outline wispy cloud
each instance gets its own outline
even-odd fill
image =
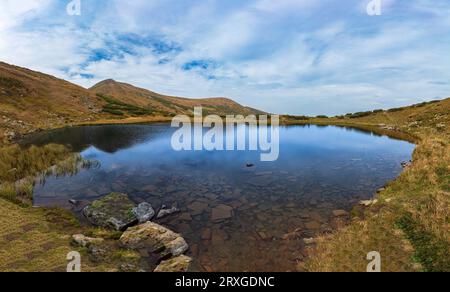
[[[114,0],[108,1],[82,0],[82,16],[67,16],[65,6],[71,1],[51,0],[25,0],[21,1],[1,0],[0,5],[0,60],[50,73],[87,87],[105,78],[113,78],[164,93],[191,97],[228,96],[244,104],[273,112],[301,114],[332,114],[378,108],[392,107],[450,95],[450,20],[450,2],[443,0],[434,1],[414,0],[407,1],[383,0],[383,16],[369,17],[364,10],[369,0],[332,1],[294,0],[269,1],[265,0],[231,1],[207,0],[202,1],[186,0]]]

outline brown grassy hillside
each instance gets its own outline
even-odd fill
[[[194,106],[204,106],[204,114],[216,114],[220,115],[235,114],[260,114],[260,111],[243,106],[229,99],[222,98],[191,99],[176,97],[166,96],[127,84],[117,82],[111,79],[100,82],[89,90],[49,75],[0,62],[0,143],[5,143],[21,135],[41,129],[46,129],[83,124],[129,122],[141,122],[166,121],[178,114],[192,114]]]
[[[373,205],[367,208],[356,207],[352,213],[352,224],[330,235],[319,237],[317,246],[308,262],[299,266],[299,270],[316,271],[355,271],[364,272],[368,263],[366,257],[369,252],[376,251],[381,254],[382,264],[382,271],[450,271],[450,98],[445,100],[419,104],[413,106],[383,111],[361,113],[331,118],[283,117],[287,124],[306,123],[344,125],[370,129],[395,136],[400,136],[404,133],[412,137],[417,144],[412,163],[396,180],[388,184],[383,191],[376,195]]]
[[[0,62],[0,132],[6,133],[10,136],[14,136],[14,133],[24,133],[41,128],[51,128],[57,126],[84,121],[94,120],[97,114],[101,109],[103,101],[87,90],[81,87],[49,75],[10,65]]]
[[[216,114],[220,115],[235,114],[242,114],[246,115],[263,113],[257,110],[243,106],[227,98],[214,98],[192,99],[162,95],[145,89],[139,88],[129,84],[118,82],[110,79],[101,82],[90,88],[91,92],[105,96],[126,104],[136,105],[160,115],[166,116],[170,116],[182,113],[185,114],[191,114],[195,106],[203,106],[205,114]]]

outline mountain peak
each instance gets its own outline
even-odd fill
[[[104,80],[99,82],[93,86],[91,87],[93,88],[103,85],[111,85],[119,83],[115,80],[113,79],[106,79]]]

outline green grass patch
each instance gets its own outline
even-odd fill
[[[130,115],[131,116],[145,116],[154,114],[153,110],[137,106],[122,102],[107,96],[101,94],[97,94],[97,96],[103,99],[107,104],[103,107],[102,112],[118,116]]]
[[[438,239],[430,233],[425,231],[413,218],[409,213],[397,221],[397,226],[405,232],[407,237],[415,248],[414,259],[415,261],[420,263],[424,268],[426,272],[450,272],[450,248],[447,242]]]

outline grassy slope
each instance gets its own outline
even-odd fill
[[[379,125],[383,124],[398,129],[390,134],[404,132],[413,136],[418,144],[413,156],[413,164],[404,171],[398,179],[388,184],[385,191],[378,195],[378,203],[363,212],[353,212],[353,223],[334,234],[320,238],[317,247],[308,263],[301,268],[310,271],[365,271],[368,263],[366,256],[369,251],[378,251],[382,255],[382,271],[450,271],[450,168],[450,98],[440,102],[418,107],[410,107],[392,112],[383,112],[356,119],[311,119],[309,123],[347,125],[373,129],[383,132]],[[299,123],[287,119],[285,123]]]
[[[103,101],[87,90],[83,88],[52,76],[0,62],[0,135],[4,132],[11,131],[18,133],[26,133],[41,128],[45,129],[68,124],[75,122],[94,120],[101,109]]]
[[[0,198],[0,213],[2,217],[0,224],[0,271],[5,272],[65,272],[67,267],[68,262],[66,259],[68,253],[72,251],[79,251],[82,257],[82,271],[86,272],[105,271],[117,270],[116,265],[112,263],[95,264],[90,261],[85,250],[81,248],[75,247],[71,244],[71,235],[89,231],[84,228],[80,227],[76,220],[68,213],[59,209],[25,208]]]
[[[203,106],[206,114],[246,114],[261,113],[254,109],[245,107],[231,100],[223,98],[191,99],[166,96],[162,95],[124,83],[119,83],[112,80],[106,80],[89,89],[84,88],[46,74],[0,62],[0,144],[8,143],[7,134],[24,134],[41,129],[48,129],[74,125],[94,123],[98,121],[106,122],[124,119],[126,123],[130,120],[144,122],[158,120],[166,120],[177,114],[190,114],[195,106]],[[122,104],[113,104],[98,96],[100,92]],[[121,114],[117,116],[117,108],[126,108]]]
[[[169,116],[179,114],[188,114],[192,113],[195,106],[203,106],[205,113],[212,113],[221,115],[234,114],[242,114],[246,115],[260,113],[260,111],[243,106],[227,98],[214,98],[192,99],[162,95],[151,91],[133,86],[129,84],[117,82],[113,80],[106,80],[97,84],[90,89],[91,92],[104,95],[125,103],[132,104],[154,111],[156,115]]]

